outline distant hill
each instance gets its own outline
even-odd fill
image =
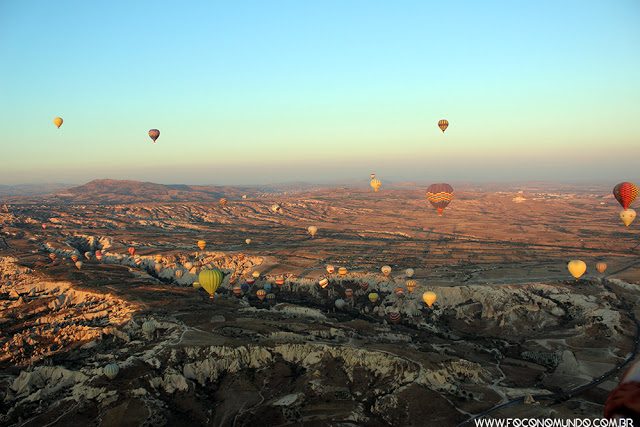
[[[57,192],[70,187],[72,185],[64,184],[21,184],[19,185],[0,185],[0,197],[15,196],[28,196],[49,194],[53,192]]]

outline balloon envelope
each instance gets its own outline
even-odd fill
[[[152,140],[154,144],[160,135],[160,131],[157,129],[150,129],[148,132],[148,133],[149,136]]]
[[[379,294],[374,292],[370,293],[369,292],[368,299],[371,301],[369,302],[375,303],[379,298]]]
[[[206,241],[202,240],[199,240],[197,243],[198,248],[201,250],[205,250],[207,243],[206,245]]]
[[[449,124],[448,120],[444,119],[442,119],[438,121],[438,126],[441,130],[444,133],[447,128],[448,128]]]
[[[616,199],[626,211],[631,204],[636,198],[638,194],[638,187],[634,184],[630,182],[623,182],[616,185],[613,190],[613,194]]]
[[[429,186],[427,190],[426,197],[433,207],[436,208],[439,215],[442,215],[443,211],[449,204],[453,198],[453,187],[446,183],[437,183]]]
[[[205,269],[200,272],[198,279],[200,286],[204,289],[209,293],[212,299],[216,291],[222,282],[224,278],[224,274],[218,269]]]
[[[572,276],[577,280],[578,279],[586,272],[587,268],[587,266],[585,262],[581,260],[573,260],[568,263],[567,267]]]
[[[596,265],[596,269],[599,273],[603,273],[605,272],[607,268],[607,264],[604,262],[597,262]]]
[[[623,210],[620,213],[620,217],[624,225],[628,227],[635,219],[636,217],[636,212],[634,209],[628,208]]]
[[[434,292],[430,291],[426,291],[425,293],[424,291],[422,298],[424,303],[428,305],[430,309],[437,299],[437,295]]]
[[[378,192],[381,186],[381,182],[379,179],[375,178],[371,180],[370,185],[373,188],[374,192]]]
[[[60,128],[63,123],[63,119],[60,117],[55,117],[53,121],[57,128]]]

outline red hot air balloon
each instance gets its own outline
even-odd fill
[[[622,205],[623,209],[628,209],[631,204],[636,198],[638,194],[638,188],[635,184],[628,182],[623,182],[616,185],[613,190],[613,194],[617,201]]]
[[[433,207],[437,209],[438,215],[442,215],[443,211],[449,204],[453,198],[453,188],[451,185],[444,183],[437,183],[429,186],[427,190],[426,197]]]
[[[128,253],[132,256],[134,256],[136,251],[137,250],[133,247],[129,247],[128,249]]]
[[[160,131],[157,129],[150,129],[148,132],[149,137],[153,140],[153,143],[156,143],[156,141],[160,135]]]

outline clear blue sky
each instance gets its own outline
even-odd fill
[[[385,178],[400,180],[622,180],[640,178],[640,4],[639,0],[431,1],[322,0],[250,1],[46,1],[0,0],[0,184],[35,182],[82,182],[101,177],[137,179],[166,183],[265,183],[298,180],[313,182],[363,178],[373,171]],[[157,145],[152,145],[146,134],[151,127],[162,130]],[[452,123],[444,136],[435,125],[441,117]],[[51,122],[58,114],[66,121],[59,131]]]

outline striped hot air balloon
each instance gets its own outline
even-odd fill
[[[257,289],[256,295],[260,301],[263,301],[265,299],[267,292],[263,289],[259,289],[258,291]]]
[[[347,268],[345,267],[340,267],[338,270],[338,274],[341,276],[346,276],[348,272]]]
[[[325,288],[328,286],[329,282],[327,278],[323,278],[318,282],[320,287],[324,289]]]
[[[239,297],[240,296],[242,295],[242,290],[241,286],[237,285],[235,285],[232,290],[234,295]]]
[[[404,294],[404,289],[401,287],[396,287],[394,291],[397,296],[403,296]]]
[[[216,291],[222,282],[224,278],[224,273],[218,269],[204,269],[199,274],[198,281],[203,289],[204,289],[210,294],[210,298],[213,299]]]
[[[247,279],[245,280],[247,284],[252,285],[255,283],[255,278],[251,277],[247,277],[249,278],[245,278]]]
[[[442,215],[443,211],[449,204],[453,198],[453,188],[451,185],[444,183],[437,183],[429,186],[427,190],[426,197],[433,207],[437,209],[438,215]]]
[[[282,276],[277,276],[275,280],[275,284],[278,286],[280,286],[284,285],[285,281],[285,278]]]
[[[634,184],[630,182],[623,182],[616,185],[613,190],[613,194],[617,201],[622,205],[623,209],[628,209],[633,202],[636,198],[638,194],[638,187]]]
[[[375,178],[370,181],[370,186],[373,188],[374,192],[378,192],[381,186],[382,185],[380,180],[376,178]]]
[[[449,124],[448,120],[444,119],[442,119],[438,121],[438,126],[441,130],[444,133],[448,127],[449,125]]]
[[[413,279],[410,279],[406,281],[406,286],[409,293],[413,293],[417,285],[417,281]]]
[[[390,312],[388,316],[389,319],[391,323],[396,324],[400,322],[401,318],[401,314],[398,312]]]

